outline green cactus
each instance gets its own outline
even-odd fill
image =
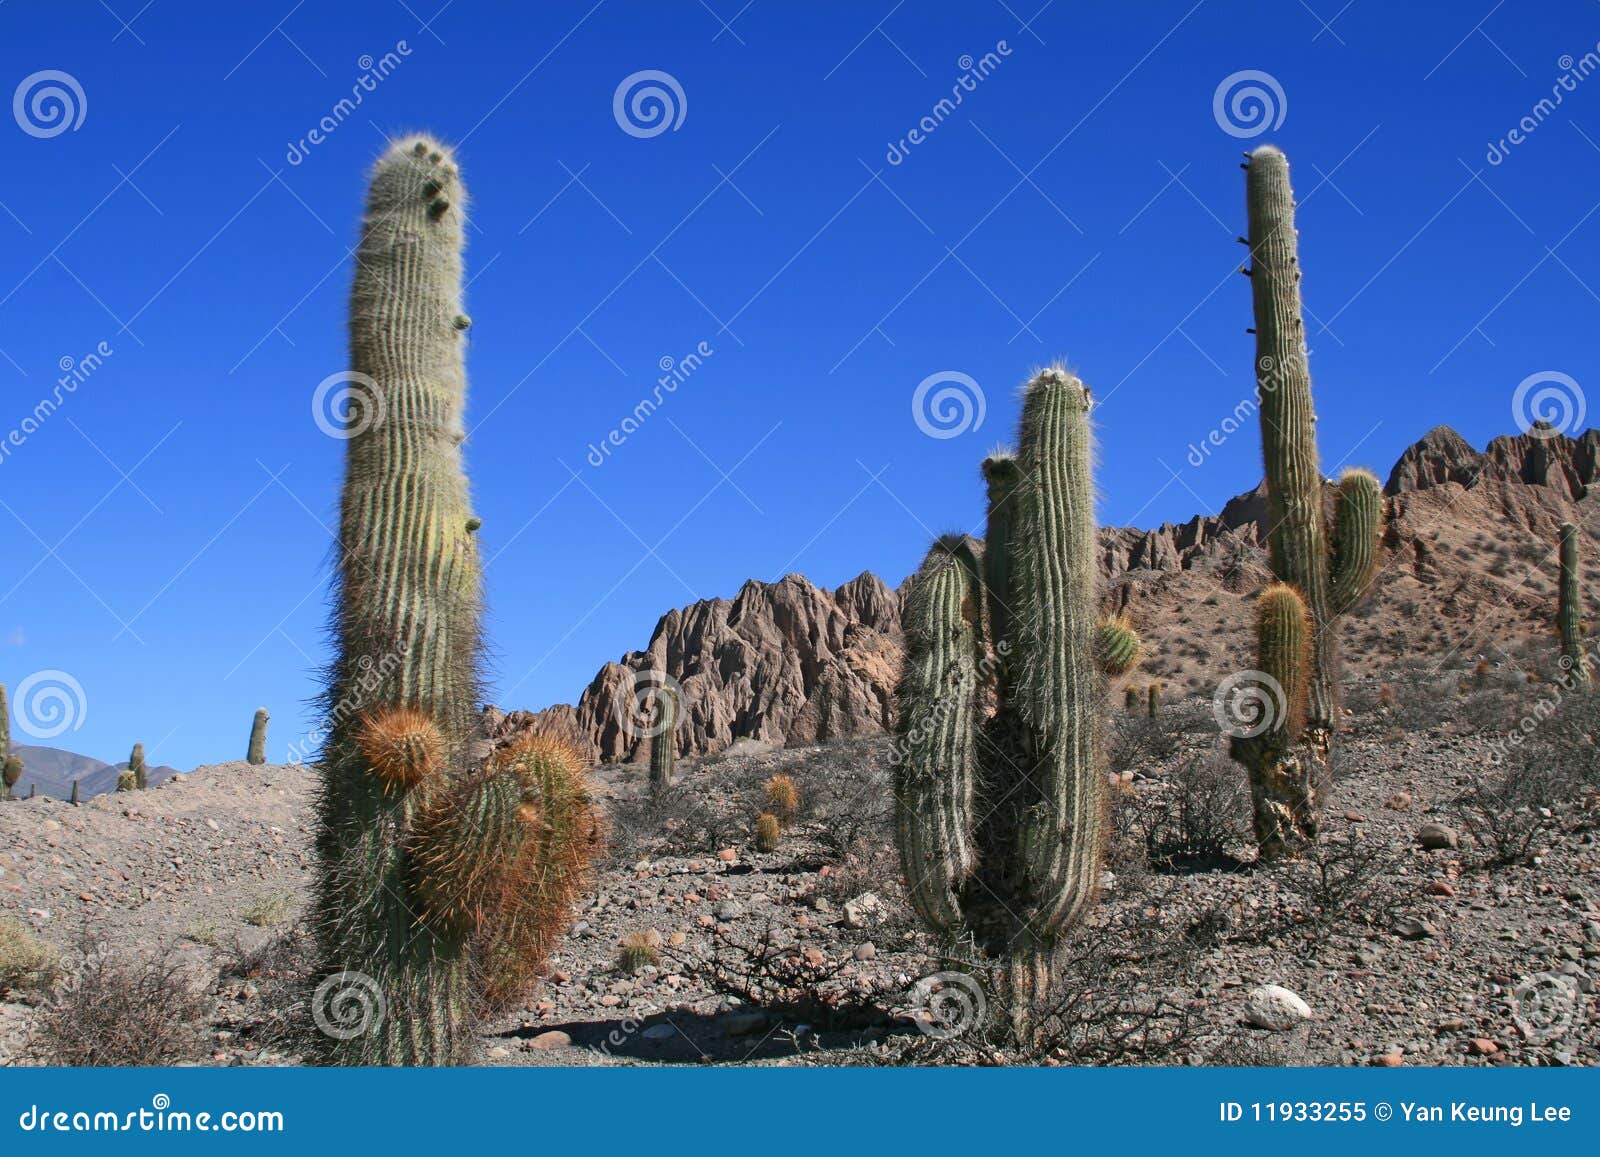
[[[1581,614],[1578,531],[1575,525],[1564,522],[1560,527],[1559,550],[1558,620],[1560,642],[1560,666],[1579,686],[1588,686],[1591,680],[1591,671],[1583,641]]]
[[[1018,1038],[1030,1034],[1034,1010],[1049,997],[1058,937],[1086,911],[1098,888],[1105,831],[1105,775],[1098,727],[1104,683],[1096,654],[1098,596],[1088,391],[1075,376],[1052,367],[1030,382],[1024,399],[1018,459],[996,454],[984,464],[990,499],[988,540],[981,565],[972,541],[955,535],[934,543],[905,607],[906,649],[900,691],[900,740],[896,749],[897,839],[913,905],[931,928],[951,942],[969,939],[986,958],[1004,961],[1007,1029]],[[994,701],[996,714],[985,720],[985,704]]]
[[[9,799],[22,775],[24,770],[24,765],[20,756],[8,752],[0,763],[0,798]]]
[[[137,790],[137,779],[133,772],[125,769],[118,774],[115,790],[119,793]]]
[[[253,765],[263,765],[266,761],[266,748],[269,713],[265,707],[259,707],[254,714],[247,750],[247,763]]]
[[[655,696],[655,719],[650,751],[650,790],[659,792],[674,784],[677,750],[677,729],[679,713],[679,695],[676,686],[666,682]]]
[[[1124,711],[1129,714],[1136,714],[1140,707],[1141,699],[1139,691],[1135,686],[1130,685],[1124,688]]]
[[[446,1065],[466,1060],[478,1019],[527,985],[532,959],[555,942],[599,836],[580,761],[559,746],[529,742],[496,753],[486,765],[473,756],[480,681],[481,570],[461,452],[465,398],[464,335],[454,320],[461,312],[464,195],[456,166],[443,147],[423,136],[391,146],[373,172],[351,299],[350,342],[356,405],[349,419],[336,572],[335,655],[327,680],[326,715],[332,722],[321,758],[315,845],[319,865],[312,914],[329,1009],[314,1009],[330,1016],[355,994],[350,977],[376,987],[382,1009],[355,1032],[324,1033],[323,1058],[339,1064]]]
[[[1153,720],[1158,718],[1160,713],[1162,686],[1159,682],[1153,682],[1148,685],[1146,694],[1147,700],[1147,717]]]
[[[127,772],[133,778],[135,790],[144,790],[148,788],[148,770],[146,764],[144,749],[142,743],[136,743],[131,751]]]
[[[72,781],[69,802],[72,806],[78,806],[80,803],[80,782],[76,779]]]
[[[1103,620],[1096,630],[1096,647],[1097,661],[1102,673],[1111,678],[1116,678],[1128,672],[1138,663],[1141,649],[1141,641],[1126,615]]]
[[[1259,853],[1266,859],[1292,856],[1316,841],[1320,826],[1320,786],[1327,777],[1338,717],[1338,640],[1335,622],[1364,595],[1376,570],[1384,503],[1376,477],[1363,470],[1348,470],[1338,483],[1330,531],[1318,454],[1302,308],[1294,201],[1285,154],[1269,144],[1251,152],[1247,166],[1247,202],[1258,392],[1268,501],[1267,522],[1272,569],[1277,580],[1293,587],[1303,602],[1310,626],[1303,726],[1284,745],[1263,745],[1235,735],[1234,754],[1251,775]]]
[[[781,842],[782,826],[778,816],[769,812],[763,812],[757,818],[755,845],[757,851],[761,853],[770,853],[777,850]]]

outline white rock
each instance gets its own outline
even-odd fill
[[[1287,1031],[1312,1016],[1311,1009],[1299,995],[1292,991],[1277,985],[1264,985],[1256,988],[1247,995],[1245,1005],[1245,1017],[1250,1024],[1273,1031]]]

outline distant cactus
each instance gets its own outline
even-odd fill
[[[265,707],[259,707],[254,715],[247,751],[247,763],[254,765],[261,765],[266,763],[266,748],[269,713]]]
[[[22,759],[14,753],[8,753],[0,763],[0,788],[4,789],[0,797],[9,799],[24,770],[24,765]]]
[[[650,782],[652,791],[660,791],[672,786],[675,780],[677,748],[677,729],[679,718],[678,688],[668,682],[655,695],[655,717],[650,752]]]
[[[1303,724],[1281,744],[1262,744],[1236,736],[1232,751],[1251,776],[1257,844],[1263,859],[1290,857],[1316,842],[1320,826],[1319,786],[1326,781],[1338,718],[1338,654],[1336,621],[1365,594],[1376,571],[1384,501],[1376,477],[1364,470],[1348,470],[1339,481],[1330,528],[1319,464],[1302,307],[1295,210],[1286,157],[1269,144],[1251,152],[1247,166],[1247,202],[1258,392],[1268,503],[1266,521],[1272,568],[1278,582],[1292,586],[1304,604],[1310,631]]]
[[[76,779],[72,781],[69,803],[73,806],[78,806],[80,803],[80,782]]]
[[[657,965],[661,959],[659,933],[641,933],[635,932],[624,937],[620,946],[617,968],[626,975],[636,975],[648,967]]]
[[[318,866],[312,914],[322,977],[357,974],[376,987],[385,1011],[363,1033],[320,1041],[325,1060],[344,1064],[447,1065],[467,1060],[480,1018],[524,992],[542,958],[564,932],[602,834],[581,758],[561,743],[536,737],[500,750],[484,765],[475,757],[480,689],[481,562],[461,459],[465,386],[461,297],[464,196],[456,165],[440,144],[415,136],[391,147],[374,169],[355,270],[350,327],[352,393],[336,567],[335,652],[324,700],[332,725],[321,759],[315,844]]]
[[[758,816],[755,843],[756,851],[763,853],[769,853],[777,850],[781,841],[782,825],[778,816],[770,812],[765,812]]]
[[[1140,708],[1142,700],[1140,693],[1135,686],[1129,685],[1124,690],[1124,711],[1129,714],[1136,714]]]
[[[1560,641],[1560,664],[1576,683],[1586,687],[1591,681],[1590,663],[1583,642],[1577,527],[1564,522],[1560,527],[1559,554],[1558,618]]]
[[[4,684],[0,684],[0,761],[10,754],[10,734],[9,711],[7,692]]]
[[[1039,373],[1025,391],[1018,458],[996,454],[983,463],[989,491],[989,526],[982,564],[970,539],[939,539],[923,564],[907,604],[896,766],[897,838],[912,904],[929,927],[951,941],[969,941],[988,958],[1005,961],[1004,1003],[1010,1034],[1029,1036],[1034,1010],[1050,993],[1058,937],[1088,908],[1098,887],[1105,834],[1107,783],[1098,724],[1104,684],[1097,657],[1098,576],[1088,389],[1060,367]],[[985,720],[985,704],[997,702],[995,717]]]
[[[1156,719],[1160,716],[1162,688],[1162,684],[1158,682],[1153,682],[1148,685],[1146,692],[1147,704],[1147,714],[1149,719]]]
[[[145,753],[142,743],[135,743],[130,755],[127,773],[133,777],[135,790],[144,790],[148,788],[148,770],[146,764]]]
[[[781,825],[785,827],[792,823],[799,809],[799,792],[793,778],[783,773],[769,778],[764,785],[764,796],[767,810],[777,817]]]
[[[118,773],[116,784],[116,792],[131,792],[138,789],[137,778],[131,770],[124,770]]]

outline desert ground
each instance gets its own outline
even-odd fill
[[[1347,723],[1321,851],[1296,865],[1253,866],[1242,772],[1222,754],[1209,698],[1174,702],[1156,720],[1107,708],[1116,833],[1097,909],[1067,947],[1060,1023],[1041,1051],[1026,1058],[989,1047],[977,1032],[944,1033],[962,1013],[916,985],[948,967],[907,906],[891,832],[886,738],[784,748],[749,742],[681,765],[677,786],[652,800],[642,764],[603,764],[593,777],[611,815],[610,855],[543,979],[512,1014],[493,1020],[481,1034],[480,1063],[499,1065],[835,1064],[1600,1065],[1600,1015],[1590,979],[1600,953],[1600,822],[1588,702],[1569,699],[1511,760],[1493,763],[1495,729],[1550,693],[1510,669],[1349,686]],[[0,913],[22,922],[70,963],[86,953],[154,960],[194,988],[193,1029],[174,1046],[196,1064],[300,1064],[295,1026],[304,1022],[311,979],[300,913],[311,882],[307,808],[315,777],[308,767],[230,763],[203,767],[146,792],[101,795],[78,807],[42,797],[0,806]],[[0,1064],[38,1062],[45,996],[13,991],[0,1004]],[[756,852],[752,826],[765,780],[781,772],[797,782],[802,806],[775,852]],[[1255,1003],[1267,984],[1297,993],[1310,1013],[1269,1028]],[[625,963],[619,950],[627,937],[649,949]]]

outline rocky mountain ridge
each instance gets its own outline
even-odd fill
[[[733,599],[710,599],[670,611],[658,622],[647,647],[604,665],[574,705],[560,705],[536,713],[487,711],[486,731],[499,740],[529,728],[562,730],[604,761],[642,759],[649,745],[626,723],[661,671],[680,684],[683,707],[675,734],[681,754],[716,753],[740,739],[797,745],[891,730],[901,650],[900,611],[908,580],[894,590],[869,571],[830,591],[792,574],[772,584],[750,580]],[[1508,640],[1547,632],[1549,553],[1560,521],[1585,522],[1591,488],[1600,480],[1600,431],[1590,429],[1575,439],[1538,424],[1526,434],[1497,437],[1480,453],[1450,427],[1436,427],[1405,451],[1390,472],[1385,491],[1390,521],[1384,560],[1372,594],[1346,630],[1347,674],[1361,677],[1441,653],[1440,666],[1495,656]],[[1229,501],[1220,512],[1150,529],[1102,528],[1099,562],[1107,584],[1108,610],[1127,611],[1144,637],[1150,657],[1129,679],[1174,681],[1191,693],[1248,664],[1249,599],[1269,578],[1262,525],[1267,504],[1264,484]]]

